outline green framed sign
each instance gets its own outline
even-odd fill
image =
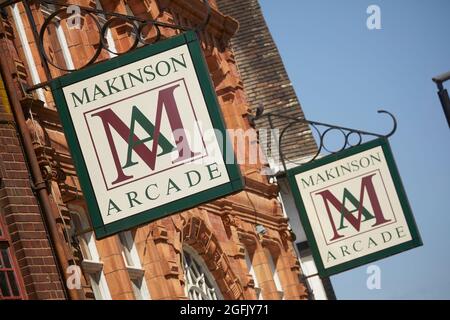
[[[98,239],[115,233],[198,205],[243,189],[243,182],[227,134],[217,99],[197,37],[194,32],[187,32],[180,35],[91,66],[52,81],[51,87],[87,204],[93,228]]]
[[[387,139],[380,138],[364,144],[330,155],[288,171],[287,176],[302,223],[320,276],[326,277],[423,245]]]

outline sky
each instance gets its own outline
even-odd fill
[[[369,1],[363,0],[260,0],[260,5],[306,116],[309,119],[373,132],[386,133],[390,131],[391,123],[388,116],[377,114],[377,110],[384,109],[393,113],[399,122],[397,132],[389,140],[423,241],[425,245],[376,262],[381,271],[381,289],[368,290],[366,282],[368,277],[367,265],[330,277],[338,299],[450,299],[450,132],[436,92],[436,85],[431,81],[432,77],[450,70],[450,1],[446,0],[373,0]],[[370,5],[378,5],[381,13],[381,30],[368,30],[366,22],[369,16],[366,11]],[[445,86],[450,90],[450,80]]]

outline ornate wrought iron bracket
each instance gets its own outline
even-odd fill
[[[71,72],[83,69],[95,63],[103,50],[104,49],[116,55],[121,55],[129,52],[136,48],[139,44],[148,45],[155,43],[162,38],[161,28],[178,30],[182,32],[192,30],[190,31],[202,32],[207,26],[210,20],[212,12],[209,2],[206,0],[201,0],[205,6],[206,15],[204,20],[198,25],[194,27],[178,24],[164,22],[153,19],[145,19],[134,16],[101,10],[95,8],[82,6],[65,2],[46,0],[40,0],[39,3],[52,6],[55,9],[45,19],[42,25],[38,31],[30,6],[30,0],[11,0],[1,5],[0,9],[4,9],[7,6],[22,2],[33,32],[34,39],[38,46],[40,56],[48,81],[40,83],[28,88],[27,91],[30,92],[40,88],[46,87],[53,78],[50,71],[49,65],[65,72]],[[62,67],[50,59],[44,48],[44,42],[47,29],[59,18],[69,15],[71,6],[79,9],[79,14],[85,18],[89,16],[94,22],[95,27],[99,35],[99,39],[98,43],[93,45],[95,49],[94,53],[86,63],[82,66],[75,68]],[[125,52],[114,52],[108,47],[107,34],[108,30],[113,24],[121,21],[130,26],[134,39],[132,44]],[[154,28],[156,35],[150,42],[143,36],[143,32],[146,27]]]
[[[288,170],[287,161],[296,165],[302,165],[311,162],[324,155],[324,151],[329,154],[334,154],[343,150],[360,145],[367,141],[366,137],[379,138],[389,138],[397,131],[397,120],[393,114],[384,110],[379,110],[378,113],[382,114],[386,114],[392,119],[393,125],[391,131],[386,134],[382,134],[335,125],[326,123],[308,120],[304,118],[287,116],[272,112],[265,114],[262,106],[259,106],[256,111],[256,115],[250,115],[249,118],[250,123],[254,124],[255,121],[266,118],[269,124],[270,129],[280,129],[277,141],[278,145],[276,146],[280,160],[284,170],[283,174]],[[288,158],[283,150],[284,146],[284,139],[287,133],[293,126],[299,124],[307,124],[316,132],[318,137],[316,153],[310,157],[301,160]],[[343,139],[342,145],[338,149],[332,150],[326,143],[326,137],[334,132],[342,135]],[[287,123],[281,128],[274,126],[273,121],[276,118],[281,119]]]

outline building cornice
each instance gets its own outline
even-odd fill
[[[198,25],[204,22],[207,14],[207,11],[202,0],[159,0],[158,2],[160,10],[164,11],[169,8],[184,16],[189,16],[189,20],[195,25]],[[237,32],[239,24],[235,19],[222,13],[217,9],[211,6],[211,13],[209,21],[205,29],[205,31],[210,33],[224,44],[228,44],[232,36]]]

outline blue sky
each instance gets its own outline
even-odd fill
[[[259,0],[272,34],[279,49],[289,75],[308,119],[382,133],[390,130],[391,122],[386,116],[376,114],[378,109],[386,109],[394,114],[398,121],[398,132],[389,140],[424,243],[422,247],[376,262],[381,269],[381,290],[368,290],[366,286],[367,275],[365,266],[333,276],[332,280],[338,299],[450,299],[450,133],[431,77],[450,70],[450,0],[398,0],[394,1],[382,0],[285,0],[281,1]],[[381,8],[382,30],[370,30],[366,27],[367,7],[374,4]],[[445,86],[450,89],[450,82]]]

